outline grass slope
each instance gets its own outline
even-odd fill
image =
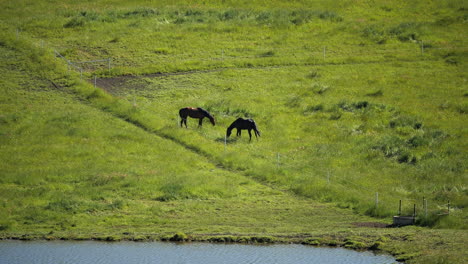
[[[181,231],[192,234],[192,239],[235,240],[232,236],[269,235],[283,241],[294,239],[312,244],[335,244],[358,248],[379,247],[416,262],[442,262],[450,253],[452,262],[466,260],[463,248],[466,238],[466,93],[466,49],[463,37],[466,33],[466,4],[462,1],[391,1],[341,1],[332,7],[326,1],[298,2],[275,2],[265,7],[251,1],[240,3],[234,8],[228,3],[207,2],[203,5],[188,5],[183,1],[170,4],[132,4],[121,1],[79,3],[5,2],[0,17],[3,80],[1,84],[2,210],[0,225],[5,237],[26,234],[36,237],[161,239],[163,235]],[[420,218],[420,225],[461,230],[432,230],[424,228],[386,229],[355,229],[351,223],[372,221],[387,222],[353,214],[347,209],[339,209],[313,201],[330,202],[366,215],[387,217],[396,213],[399,199],[403,199],[405,215],[415,203],[421,212],[423,197],[429,200],[429,216]],[[261,140],[250,143],[244,137],[230,139],[224,148],[225,127],[238,116],[254,117],[263,133]],[[184,106],[203,106],[216,116],[218,125],[196,129],[194,120],[189,121],[190,129],[178,129],[177,109]],[[83,66],[84,78],[103,77],[95,81],[112,95],[88,85],[73,69]],[[51,57],[56,50],[75,64],[69,71],[61,60]],[[112,57],[110,72],[107,61],[82,65],[75,62]],[[444,216],[447,201],[452,204],[451,216]],[[128,74],[147,75],[138,77],[118,76]],[[375,196],[378,191],[379,204],[375,207]],[[208,238],[216,233],[224,237]]]
[[[29,75],[17,59],[28,59],[10,49],[2,48],[2,72],[8,82],[2,84],[2,161],[2,206],[5,212],[0,220],[3,237],[14,237],[23,234],[22,239],[40,237],[50,239],[56,238],[95,239],[160,239],[181,230],[196,237],[216,239],[237,235],[245,239],[252,234],[266,236],[285,237],[302,234],[306,237],[310,236],[310,231],[319,228],[334,230],[333,234],[342,240],[353,222],[372,221],[371,218],[356,215],[351,211],[299,198],[257,183],[246,177],[214,165],[206,158],[180,145],[99,110],[72,93],[69,89],[57,90],[50,82]],[[267,237],[268,241],[272,242],[275,238]],[[219,235],[212,238],[206,234]]]

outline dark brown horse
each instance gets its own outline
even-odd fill
[[[182,127],[184,123],[187,129],[187,117],[195,118],[199,119],[199,126],[202,126],[202,120],[206,117],[209,119],[213,126],[215,125],[215,120],[213,116],[207,111],[201,108],[197,108],[187,107],[179,110],[179,114],[181,118],[180,126]]]
[[[252,130],[254,130],[254,132],[257,139],[259,135],[260,137],[260,133],[257,127],[255,121],[252,119],[247,119],[239,118],[233,122],[227,129],[226,137],[228,138],[231,134],[231,132],[235,127],[237,130],[237,136],[241,136],[241,130],[248,130],[249,136],[251,141],[252,136],[251,131]]]

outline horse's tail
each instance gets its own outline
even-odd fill
[[[259,130],[255,128],[255,130],[254,130],[257,136],[258,135],[260,138],[260,131]]]
[[[179,110],[179,116],[184,119],[188,116],[187,109],[188,108],[183,108]]]
[[[260,136],[260,131],[258,129],[256,124],[254,120],[252,120],[253,129],[256,135],[256,136]]]

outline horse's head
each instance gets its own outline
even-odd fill
[[[228,128],[226,133],[226,137],[229,138],[231,134],[232,129]]]
[[[197,108],[199,112],[202,112],[200,113],[204,116],[202,117],[207,117],[210,121],[213,126],[215,125],[215,120],[214,118],[209,112],[202,108]]]
[[[214,117],[210,117],[209,119],[212,125],[214,126],[215,125],[215,121]]]

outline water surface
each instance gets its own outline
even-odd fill
[[[301,245],[287,245],[283,244],[267,245],[225,244],[195,243],[189,243],[181,244],[161,242],[115,242],[111,243],[92,241],[0,241],[0,264],[88,264],[92,263],[99,264],[127,264],[131,263],[146,264],[232,264],[258,264],[262,263],[277,264],[303,264],[308,263],[335,264],[377,264],[396,263],[395,259],[386,255],[376,255],[371,252],[358,252],[341,248],[319,248]]]

